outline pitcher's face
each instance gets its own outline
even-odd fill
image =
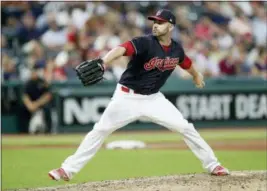
[[[173,27],[171,26],[173,25],[168,22],[155,20],[152,28],[152,34],[155,36],[160,37],[158,36],[163,36],[170,32],[171,32],[171,31]]]

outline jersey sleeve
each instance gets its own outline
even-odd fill
[[[147,38],[148,37],[142,36],[141,37],[137,37],[132,39],[130,42],[131,42],[133,46],[135,51],[135,55],[140,55],[146,53],[148,49],[149,44]]]
[[[178,64],[181,68],[185,69],[189,69],[191,67],[192,63],[191,59],[186,55],[182,46],[180,46],[179,48],[179,52],[178,54],[180,55],[178,55],[180,59],[179,58],[179,62]]]
[[[192,63],[191,59],[186,55],[184,57],[184,61],[183,59],[182,63],[179,64],[180,67],[184,69],[189,69],[191,67]]]
[[[135,54],[135,50],[133,44],[129,41],[128,41],[118,46],[124,47],[126,50],[124,54],[124,56],[131,56]]]

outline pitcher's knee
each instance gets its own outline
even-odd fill
[[[183,128],[179,128],[179,132],[182,134],[187,134],[185,133],[196,131],[194,125],[192,123],[188,123],[188,122],[181,127]]]
[[[105,125],[100,123],[96,123],[93,128],[93,130],[100,132],[102,134],[103,134],[107,135],[112,133],[113,131],[112,127],[109,125]]]

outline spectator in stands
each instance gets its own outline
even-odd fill
[[[245,63],[246,65],[246,55],[248,54],[245,43],[244,39],[242,37],[238,40],[236,40],[236,42],[234,46],[229,50],[231,50],[231,54],[233,58],[233,62],[235,63],[235,71],[236,69],[235,75],[242,75],[247,74],[247,69]]]
[[[253,2],[194,2],[190,3],[184,2],[127,2],[127,7],[123,1],[119,3],[95,2],[71,2],[67,3],[61,2],[17,2],[17,6],[13,4],[3,6],[3,14],[4,18],[2,30],[3,35],[2,52],[6,52],[9,56],[18,60],[19,73],[25,73],[23,66],[24,60],[21,56],[21,49],[20,44],[17,45],[17,36],[22,44],[30,42],[32,40],[41,39],[40,44],[43,49],[45,57],[39,60],[39,65],[45,65],[45,72],[50,80],[67,80],[74,77],[72,70],[76,62],[68,62],[63,66],[55,65],[55,59],[59,53],[72,47],[71,57],[78,59],[85,60],[100,56],[117,44],[130,40],[130,36],[138,36],[149,33],[152,23],[144,18],[160,7],[171,8],[174,12],[177,19],[177,27],[172,35],[173,39],[181,41],[185,50],[195,61],[198,66],[205,66],[203,71],[212,71],[210,77],[224,75],[227,73],[214,72],[219,68],[219,62],[224,63],[224,55],[228,50],[232,50],[235,67],[234,75],[243,75],[244,72],[251,75],[262,75],[259,73],[253,73],[249,71],[254,67],[258,52],[257,46],[266,46],[267,30],[266,2]],[[119,60],[117,69],[112,68],[117,77],[125,68],[125,61]],[[207,44],[207,40],[211,46],[208,56],[203,55],[206,49],[202,50],[198,50],[199,44]],[[180,72],[179,77],[184,77]],[[208,63],[204,63],[205,57]],[[195,58],[200,55],[200,59]],[[218,64],[209,64],[213,62]]]
[[[33,40],[29,42],[24,44],[24,45],[22,48],[22,50],[24,54],[25,55],[21,61],[22,63],[23,61],[23,65],[21,65],[20,70],[21,70],[20,75],[21,80],[25,81],[29,79],[31,74],[30,70],[31,70],[32,67],[36,65],[39,68],[40,72],[44,73],[46,69],[47,58],[46,57],[43,47],[40,43],[39,41]]]
[[[3,54],[5,55],[2,55],[2,67],[3,77],[2,79],[6,81],[18,79],[18,72],[16,68],[16,64],[14,60],[15,59],[10,58],[7,54]]]
[[[44,50],[42,46],[39,41],[32,41],[33,45],[32,43],[32,49],[29,53],[29,60],[31,60],[33,62],[32,65],[37,65],[35,66],[41,69],[44,69],[46,65],[46,58],[44,52]]]
[[[252,69],[252,75],[257,76],[263,77],[263,78],[267,79],[267,53],[265,47],[260,47],[259,50],[259,54],[254,65]]]
[[[41,40],[42,44],[50,51],[54,52],[58,52],[63,49],[64,46],[67,42],[67,29],[64,28],[62,29],[59,27],[54,15],[52,14],[53,15],[48,15],[49,17],[48,19],[49,29],[42,35]]]
[[[11,57],[14,56],[14,53],[11,48],[10,48],[8,43],[7,40],[6,36],[3,34],[1,34],[1,51],[2,55],[5,54]]]
[[[3,25],[2,28],[2,34],[4,34],[7,38],[8,39],[15,38],[17,36],[17,32],[19,29],[18,24],[19,26],[19,23],[17,19],[15,17],[11,16],[9,17],[7,17],[6,24],[7,25]]]
[[[97,32],[103,27],[104,23],[103,17],[96,16],[89,19],[88,20],[85,24],[83,28],[78,33],[78,46],[82,53],[82,56],[83,60],[89,59],[90,58],[86,55],[90,54],[90,51],[92,51],[94,44],[95,40],[99,33]]]
[[[84,60],[81,59],[81,55],[80,52],[76,51],[71,51],[67,54],[69,54],[69,58],[67,63],[64,67],[64,71],[67,77],[67,79],[76,79],[77,77],[75,70],[72,68],[74,68]]]
[[[208,65],[207,69],[208,73],[207,72],[206,77],[216,77],[220,76],[220,72],[219,63],[228,53],[228,51],[223,49],[220,49],[219,44],[219,42],[215,39],[214,39],[210,41],[209,44]]]
[[[198,52],[195,57],[195,62],[194,62],[199,71],[205,76],[209,76],[210,74],[209,68],[208,67],[210,64],[209,56],[210,52],[210,47],[209,43],[202,43],[200,41],[196,48],[197,50],[198,48]]]
[[[195,33],[196,37],[202,40],[211,40],[212,38],[213,33],[214,33],[212,21],[207,17],[203,17],[197,25],[196,24]]]
[[[228,56],[219,63],[220,73],[225,76],[231,76],[236,75],[237,71],[236,67],[236,63],[234,59],[232,54],[230,53]]]
[[[247,18],[243,12],[239,11],[238,13],[237,11],[236,17],[233,18],[229,23],[229,27],[230,31],[239,35],[250,34],[252,34],[252,26],[251,26],[248,18]]]
[[[51,90],[50,89],[49,84],[44,81],[40,76],[39,78],[38,70],[38,66],[36,65],[32,68],[31,79],[25,84],[24,91],[22,97],[22,105],[19,111],[19,115],[18,125],[20,133],[29,133],[31,123],[32,120],[37,118],[38,120],[36,121],[42,121],[42,119],[45,123],[45,133],[50,133],[52,124],[50,106],[52,98]]]
[[[234,39],[233,38],[227,31],[227,26],[221,25],[218,29],[217,37],[219,48],[222,50],[226,50],[232,47],[234,43]]]
[[[253,36],[254,36],[256,43],[256,45],[261,46],[266,46],[267,42],[267,21],[266,8],[262,7],[259,7],[255,13],[256,15],[257,16],[253,18],[252,23]]]
[[[22,45],[32,40],[37,40],[42,35],[43,31],[39,29],[35,26],[35,19],[32,13],[28,12],[22,16],[22,24],[18,31],[19,44],[20,43]]]
[[[52,74],[53,72],[52,79],[55,81],[67,81],[68,79],[67,80],[67,75],[64,70],[64,67],[63,66],[59,66],[53,61],[51,61],[52,65],[52,72],[53,70]]]

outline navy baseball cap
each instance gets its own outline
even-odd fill
[[[149,16],[148,19],[151,20],[155,20],[168,22],[175,25],[176,23],[176,18],[173,13],[169,10],[165,9],[162,9],[158,11],[155,16]]]

